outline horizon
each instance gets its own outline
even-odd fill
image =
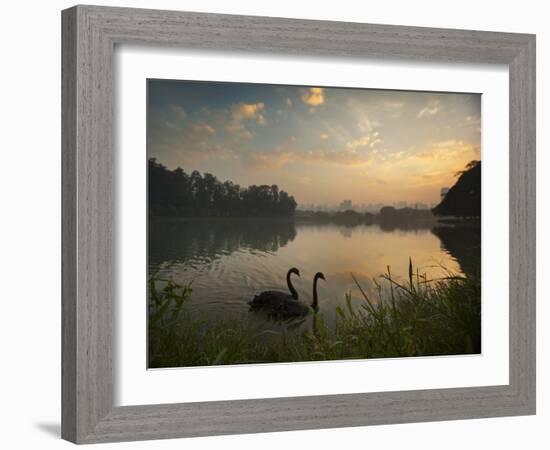
[[[479,94],[396,91],[350,88],[332,88],[277,85],[163,80],[148,80],[148,155],[172,170],[179,167],[190,173],[194,170],[212,174],[222,181],[229,180],[241,186],[275,184],[293,196],[300,205],[338,205],[345,200],[351,200],[354,205],[383,204],[393,205],[401,202],[435,204],[439,202],[441,188],[452,186],[457,180],[456,174],[472,160],[480,160],[481,132],[481,107]]]

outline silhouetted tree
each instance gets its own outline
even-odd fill
[[[445,215],[463,217],[481,217],[481,161],[474,160],[469,163],[464,170],[458,173],[460,175],[454,186],[450,188],[448,192],[440,203],[432,210],[435,215]]]
[[[397,209],[391,206],[385,206],[381,208],[379,213],[380,217],[382,220],[387,219],[392,219],[396,217],[397,213]]]
[[[154,157],[148,160],[148,176],[149,210],[152,216],[200,216],[204,217],[255,216],[265,217],[274,216],[293,216],[297,205],[294,197],[279,189],[277,185],[252,185],[245,189],[230,181],[221,182],[213,175],[209,173],[202,175],[196,170],[189,175],[180,167],[170,170],[158,162]]]

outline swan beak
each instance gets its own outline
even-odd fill
[[[297,270],[296,273],[297,276],[301,277],[299,270]]]

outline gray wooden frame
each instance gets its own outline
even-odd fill
[[[88,6],[76,6],[62,12],[62,229],[62,437],[73,442],[82,443],[265,432],[410,422],[535,414],[535,35],[241,16]],[[372,57],[423,61],[504,64],[509,67],[510,97],[510,341],[510,377],[508,385],[481,387],[280,398],[274,399],[206,402],[113,407],[113,374],[112,363],[114,282],[113,241],[113,117],[113,47],[120,42],[202,49],[230,50],[361,58]]]

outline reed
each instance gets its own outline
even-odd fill
[[[327,325],[322,312],[313,312],[304,320],[311,321],[311,327],[305,331],[301,325],[304,319],[282,322],[276,330],[265,330],[257,323],[240,320],[209,320],[192,316],[185,306],[192,294],[192,285],[179,285],[170,279],[160,279],[154,274],[149,281],[149,367],[170,367],[330,360],[467,354],[481,353],[481,286],[479,274],[458,275],[448,272],[443,278],[429,279],[413,267],[413,262],[409,260],[408,280],[399,282],[392,274],[390,268],[374,283],[377,287],[375,298],[371,298],[352,274],[360,297],[352,298],[351,292],[345,293],[345,306],[336,307],[336,320],[333,326]]]

